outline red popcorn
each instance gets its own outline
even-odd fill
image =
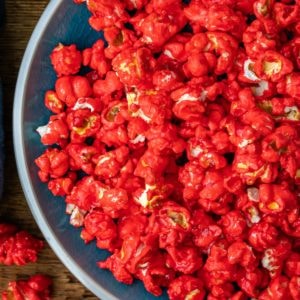
[[[157,154],[153,153],[153,151],[147,150],[139,160],[135,169],[134,174],[135,175],[145,179],[145,182],[151,185],[152,184],[156,182],[156,178],[161,176],[164,172],[168,164],[168,162],[165,155]]]
[[[299,50],[300,44],[300,38],[295,38],[291,40],[291,41],[284,45],[282,49],[281,48],[281,53],[285,56],[289,58],[294,64],[296,66],[299,68],[300,64],[300,60],[297,54]]]
[[[57,144],[61,146],[65,145],[69,136],[69,130],[66,121],[66,117],[64,113],[59,114],[50,116],[50,120],[49,121],[46,125],[38,127],[37,130],[41,137],[41,141],[44,145],[48,145]]]
[[[202,186],[202,182],[204,178],[204,171],[196,160],[193,160],[180,169],[179,174],[179,181],[184,185],[183,192],[183,199],[187,202],[185,203],[190,204],[192,205],[198,199],[200,190]]]
[[[193,214],[192,225],[192,232],[194,236],[194,241],[196,245],[206,251],[208,251],[209,247],[215,242],[219,239],[222,234],[222,230],[213,219],[213,218],[203,211],[202,210],[198,210]]]
[[[118,54],[112,61],[112,65],[114,70],[117,74],[123,84],[130,86],[135,86],[144,85],[151,81],[151,76],[155,66],[155,60],[152,56],[151,52],[148,48],[144,47],[142,48],[134,49],[130,48],[123,51]]]
[[[161,295],[162,291],[161,287],[165,287],[169,286],[171,281],[175,278],[175,271],[167,266],[165,263],[165,255],[158,253],[153,253],[145,265],[141,264],[138,265],[139,269],[137,271],[137,278],[143,281],[144,284],[147,291],[155,295]]]
[[[209,298],[220,298],[225,299],[223,298],[229,297],[233,294],[234,290],[234,288],[232,284],[228,283],[223,283],[225,284],[216,285],[212,286],[211,291],[211,292],[208,297]]]
[[[87,211],[94,207],[100,207],[100,199],[106,188],[99,180],[95,180],[93,176],[87,176],[78,181],[72,190],[70,194],[66,198],[66,202],[73,204],[79,207],[79,208]]]
[[[276,52],[271,50],[268,50],[262,54],[254,64],[253,67],[254,72],[256,73],[259,78],[269,80],[272,82],[278,82],[285,75],[290,74],[293,70],[293,65],[291,61],[287,59],[283,56]]]
[[[210,138],[204,139],[199,138],[198,140],[194,139],[190,139],[189,141],[188,148],[188,158],[192,159],[196,159],[199,161],[199,165],[203,168],[206,169],[213,166],[217,169],[221,169],[225,167],[227,163],[225,158],[218,152],[221,150],[216,149],[215,145],[208,139]]]
[[[39,170],[38,174],[41,180],[41,181],[45,182],[49,180],[49,178],[58,178],[62,176],[68,171],[69,165],[69,158],[67,154],[64,150],[59,150],[55,148],[48,148],[45,152],[44,154],[43,154],[35,160],[36,165],[38,166],[40,170]]]
[[[229,5],[227,7],[226,3],[218,4],[213,2],[211,6],[206,4],[209,4],[203,1],[202,6],[199,2],[198,11],[201,11],[202,14],[196,13],[196,6],[197,1],[192,1],[189,7],[185,8],[185,13],[188,19],[192,21],[198,25],[205,28],[209,31],[219,31],[230,32],[232,35],[240,37],[246,26],[245,18],[241,12],[232,10]],[[203,4],[207,5],[207,8],[203,8]],[[231,5],[235,3],[231,3]]]
[[[208,257],[204,266],[204,272],[207,272],[207,285],[211,288],[212,286],[219,285],[223,284],[232,279],[237,273],[237,265],[232,264],[228,261],[227,254],[227,250],[223,248],[223,245],[216,245],[211,246],[209,258]]]
[[[161,69],[163,70],[157,70],[153,75],[153,85],[157,88],[155,89],[164,90],[171,90],[175,89],[181,85],[180,81],[180,75],[178,74],[174,71],[166,69]]]
[[[108,47],[105,48],[104,51],[106,58],[113,59],[117,54],[126,49],[131,47],[135,43],[137,39],[133,31],[129,30],[125,28],[111,27],[109,27],[104,29],[104,37],[107,42],[108,42]]]
[[[128,19],[128,15],[125,10],[125,6],[123,2],[118,0],[112,2],[108,0],[92,0],[87,2],[87,6],[90,11],[92,15],[89,20],[90,25],[96,30],[100,31],[107,27],[116,25],[120,25]]]
[[[255,249],[259,251],[261,251],[277,244],[278,243],[279,233],[277,229],[273,225],[263,221],[253,225],[251,229],[249,230],[249,234],[248,239],[251,246]]]
[[[285,209],[290,209],[296,207],[296,198],[294,194],[285,187],[276,185],[265,184],[261,184],[259,188],[259,206],[260,210],[267,213],[270,212],[279,212]]]
[[[113,218],[115,218],[119,217],[122,212],[123,211],[128,208],[129,204],[128,196],[126,190],[119,188],[113,188],[115,189],[106,190],[104,193],[103,197],[101,197],[100,203],[102,208],[105,213]]]
[[[88,79],[82,76],[65,76],[58,78],[58,79],[55,84],[55,90],[58,98],[68,106],[70,107],[74,106],[74,105],[79,98],[89,97],[92,93],[92,89],[88,80]]]
[[[233,210],[222,217],[219,222],[223,229],[223,232],[228,240],[231,241],[242,239],[247,233],[247,226],[246,221],[244,216],[241,212]]]
[[[289,283],[289,289],[293,300],[298,299],[300,296],[300,279],[299,281],[300,277],[299,276],[295,276],[293,277],[292,277]]]
[[[98,265],[101,268],[110,270],[114,276],[118,281],[123,283],[126,284],[132,284],[133,280],[133,278],[129,271],[127,270],[119,257],[114,255],[111,255],[107,260],[103,262],[99,262]]]
[[[100,116],[98,113],[85,109],[76,109],[68,113],[66,120],[68,127],[69,127],[71,140],[74,142],[83,142],[85,138],[92,136],[97,133],[100,128],[101,124]]]
[[[2,292],[2,299],[5,300],[17,299],[20,300],[32,299],[41,300],[51,300],[51,289],[52,281],[49,277],[45,275],[38,274],[32,276],[27,280],[22,280],[14,281],[9,283],[6,291]]]
[[[294,276],[300,276],[300,254],[295,252],[293,254],[292,252],[285,262],[285,268],[284,270],[287,275],[291,278]]]
[[[147,90],[142,92],[137,96],[136,101],[131,105],[129,105],[129,110],[131,111],[132,117],[140,117],[149,124],[162,125],[166,121],[170,119],[172,114],[171,107],[172,103],[170,97],[166,94],[162,92],[158,92],[153,90]]]
[[[118,225],[118,231],[120,235],[120,238],[124,240],[130,237],[134,232],[134,236],[139,236],[139,237],[144,234],[146,229],[148,225],[148,218],[145,216],[138,214],[130,214],[132,215],[122,217],[119,222]]]
[[[173,184],[166,182],[154,182],[151,184],[146,183],[145,187],[140,187],[133,192],[134,201],[142,207],[152,210],[161,207],[161,206],[168,197],[170,195],[174,192],[175,188]]]
[[[280,239],[278,244],[274,247],[266,249],[262,258],[262,263],[263,267],[269,271],[270,278],[274,278],[279,276],[282,270],[283,266],[284,260],[288,258],[291,253],[291,250],[292,246],[289,240],[285,238],[281,238],[283,239]]]
[[[182,272],[184,274],[192,274],[202,266],[202,260],[201,256],[197,253],[197,248],[193,247],[183,246],[178,246],[176,247],[169,247],[168,246],[167,251],[169,255],[167,258],[166,262],[170,267],[176,271]]]
[[[176,154],[181,154],[185,149],[186,145],[185,141],[178,137],[177,132],[177,128],[168,123],[163,125],[151,126],[148,131],[145,132],[145,136],[148,141],[148,147],[155,152],[164,153],[170,153],[170,150]]]
[[[300,80],[300,73],[295,72],[293,73],[288,75],[281,81],[277,84],[277,89],[279,93],[287,95],[294,98],[297,102],[298,101],[300,100],[299,90]]]
[[[57,76],[68,75],[72,75],[76,74],[79,70],[81,66],[82,60],[81,51],[77,50],[76,45],[73,44],[69,46],[65,46],[65,45],[60,44],[55,48],[54,48],[50,56],[51,62],[55,71],[56,71],[57,75]]]
[[[106,78],[103,80],[96,80],[93,85],[93,88],[94,94],[100,96],[110,94],[118,90],[121,90],[123,87],[115,72],[110,71],[108,73],[107,71]]]
[[[188,88],[182,88],[175,91],[171,94],[172,100],[176,101],[173,107],[173,112],[176,117],[183,120],[188,121],[192,121],[199,118],[205,110],[203,103],[206,97],[205,92],[200,90],[192,90]]]
[[[194,0],[190,1],[170,0],[109,1],[105,0],[74,0],[78,4],[85,2],[91,14],[89,21],[94,29],[103,31],[105,41],[101,39],[80,52],[72,45],[53,50],[51,57],[58,76],[54,89],[46,91],[44,101],[46,108],[53,114],[46,125],[42,124],[37,130],[46,149],[35,161],[39,176],[54,196],[64,196],[71,225],[81,228],[81,237],[85,243],[94,241],[99,248],[108,250],[111,256],[98,263],[99,267],[110,270],[118,281],[131,285],[135,279],[141,280],[146,290],[156,296],[160,296],[165,288],[170,299],[244,300],[251,298],[260,300],[275,299],[299,299],[300,208],[299,204],[300,164],[300,136],[299,1],[238,0]],[[77,73],[87,69],[84,75]]]
[[[215,201],[226,192],[223,181],[222,174],[214,170],[210,170],[205,173],[205,177],[203,181],[203,188],[202,188],[199,196],[203,198],[207,199],[211,201]]]
[[[77,174],[74,172],[70,171],[67,175],[66,177],[62,177],[49,180],[48,185],[48,189],[56,196],[64,196],[71,193],[72,190],[74,186],[74,182],[75,182],[77,178]]]
[[[292,297],[289,287],[289,279],[284,276],[280,276],[273,279],[267,289],[262,292],[259,296],[259,300],[268,300],[275,299],[273,300],[286,299],[297,299]]]
[[[69,156],[70,168],[73,171],[81,170],[85,172],[87,174],[91,175],[94,173],[95,165],[94,160],[93,162],[93,157],[98,155],[102,153],[103,151],[102,149],[98,149],[98,148],[94,146],[90,146],[83,144],[74,143],[70,143],[66,148],[67,152]]]
[[[265,51],[268,50],[275,50],[276,46],[276,41],[274,37],[267,34],[263,22],[259,20],[254,20],[246,29],[243,34],[243,40],[245,47],[246,52],[249,57],[255,59],[257,58],[257,55],[259,55]]]
[[[16,226],[2,223],[0,226],[0,264],[9,265],[17,265],[21,266],[31,262],[36,262],[38,253],[42,250],[44,244],[42,241],[35,238],[25,231],[19,231]]]
[[[115,224],[111,218],[106,214],[98,210],[93,210],[88,213],[84,219],[84,228],[81,233],[81,237],[86,243],[91,241],[92,239],[96,238],[98,246],[105,249],[112,249],[114,243],[117,236],[117,229]]]
[[[163,228],[168,228],[177,230],[182,231],[189,231],[190,229],[190,214],[188,210],[183,207],[182,207],[175,203],[171,202],[166,202],[163,206],[158,212],[159,222]]]
[[[253,13],[253,2],[254,4],[255,0],[236,0],[238,1],[233,1],[236,6],[236,8],[242,12],[244,14],[249,14]],[[228,1],[231,5],[231,0],[229,0]],[[238,296],[238,293],[237,294]]]
[[[107,108],[104,109],[101,114],[101,120],[104,128],[107,129],[111,129],[119,127],[119,126],[124,124],[128,117],[127,105],[125,101],[113,101],[108,104]]]
[[[238,46],[236,40],[231,36],[227,34],[215,31],[207,32],[207,37],[209,41],[208,47],[208,51],[214,51],[218,56],[216,67],[214,73],[218,75],[231,71],[233,64],[233,58],[236,54]]]
[[[294,23],[299,22],[300,18],[300,12],[299,3],[294,5],[288,5],[284,3],[275,3],[274,6],[274,17],[278,23],[280,27],[284,28]]]
[[[272,0],[271,1],[265,0],[259,0],[254,3],[254,12],[256,16],[258,19],[262,19],[266,18],[271,17],[272,11],[272,9],[274,5],[274,1]]]
[[[164,10],[151,12],[147,15],[139,22],[137,30],[142,33],[141,42],[147,45],[151,48],[158,49],[183,28],[186,23],[186,19],[183,12],[180,1],[174,1],[175,3],[170,3],[168,8],[168,2],[164,1],[161,1],[162,5],[159,7]]]
[[[229,246],[228,251],[228,260],[231,264],[235,264],[238,263],[242,266],[249,269],[255,269],[257,266],[257,260],[252,250],[251,246],[250,246],[243,242],[234,242]]]
[[[203,284],[200,279],[187,275],[182,275],[171,282],[168,292],[169,298],[172,300],[183,300],[187,299],[200,300],[204,299],[205,295],[205,291],[203,285]]]
[[[130,0],[125,0],[126,4],[126,6],[129,10],[138,9],[138,10],[143,8],[148,2],[148,0],[138,0],[134,1]]]
[[[245,113],[241,118],[244,123],[250,126],[254,129],[260,134],[265,135],[271,133],[272,130],[273,132],[274,126],[274,122],[272,118],[266,113],[262,111],[257,109],[253,109]]]
[[[96,166],[94,171],[96,175],[102,178],[106,179],[111,178],[117,175],[121,169],[122,165],[126,162],[128,156],[128,152],[129,152],[128,148],[124,146],[121,147],[113,151],[107,152],[105,154],[101,155],[96,158],[95,159]]]
[[[82,62],[84,66],[88,66],[94,70],[95,70],[97,75],[101,77],[103,77],[111,68],[108,59],[106,59],[104,52],[104,44],[103,40],[98,40],[93,44],[91,48],[87,48],[83,50],[82,54],[83,60],[83,62]]]
[[[238,275],[238,279],[237,280],[238,284],[244,293],[250,297],[257,297],[259,294],[261,289],[264,289],[268,283],[269,279],[267,273],[262,271],[259,269],[252,271],[245,270],[241,269]],[[257,268],[257,266],[254,267]]]
[[[107,128],[106,126],[101,127],[98,133],[97,134],[97,138],[101,139],[101,140],[106,146],[111,147],[118,147],[126,145],[129,141],[129,140],[125,126],[123,124],[116,127],[111,128]]]
[[[52,112],[57,114],[62,112],[64,110],[64,106],[65,106],[64,102],[58,98],[57,93],[54,91],[53,91],[50,90],[45,93],[44,102],[46,107]]]

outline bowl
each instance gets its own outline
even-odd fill
[[[56,77],[50,62],[49,55],[54,47],[60,42],[64,44],[74,43],[81,49],[90,46],[98,39],[103,37],[102,33],[94,31],[88,24],[89,13],[84,5],[75,5],[72,0],[51,0],[41,17],[30,39],[23,58],[18,77],[15,94],[13,116],[14,147],[18,171],[23,190],[29,206],[36,221],[45,238],[56,254],[66,267],[93,293],[101,299],[167,299],[166,293],[160,297],[153,296],[146,291],[141,282],[135,281],[133,285],[128,286],[117,282],[109,271],[100,269],[96,264],[97,261],[102,260],[109,256],[108,252],[97,248],[94,242],[86,245],[80,237],[80,231],[69,224],[69,216],[65,214],[65,203],[63,198],[53,196],[45,184],[40,181],[37,174],[37,168],[34,162],[35,158],[41,155],[45,148],[40,141],[40,135],[35,131],[37,127],[47,123],[50,113],[45,107],[43,99],[46,90],[53,89]]]

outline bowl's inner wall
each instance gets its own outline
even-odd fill
[[[49,55],[54,47],[59,43],[68,44],[75,43],[79,49],[91,46],[94,41],[103,37],[102,33],[96,32],[89,26],[88,21],[89,13],[84,5],[77,5],[73,4],[72,0],[62,1],[57,10],[49,16],[49,21],[44,31],[40,33],[40,39],[36,41],[35,45],[30,45],[34,51],[32,63],[29,70],[26,83],[24,89],[23,107],[17,109],[22,109],[23,132],[22,132],[25,154],[24,158],[28,168],[29,181],[36,199],[26,199],[30,202],[35,200],[40,208],[40,212],[44,217],[61,245],[81,269],[92,279],[99,283],[99,290],[101,286],[112,294],[112,298],[127,299],[133,300],[138,299],[167,299],[166,295],[159,297],[155,297],[146,292],[141,282],[136,282],[130,287],[117,282],[109,271],[98,268],[96,262],[104,259],[108,256],[108,252],[97,249],[94,242],[86,246],[79,235],[81,229],[76,229],[69,224],[69,217],[65,213],[65,206],[64,199],[60,197],[54,197],[49,191],[46,184],[41,183],[37,175],[37,168],[33,161],[46,149],[41,143],[39,134],[36,132],[36,128],[47,123],[51,113],[45,108],[43,99],[45,91],[54,88],[56,77],[51,65]],[[49,236],[44,236],[50,244],[53,237]],[[98,294],[97,290],[92,290],[97,296],[101,296],[101,290]],[[60,260],[65,260],[61,255]],[[43,15],[43,18],[48,16]]]

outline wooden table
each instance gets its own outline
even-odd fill
[[[6,0],[6,22],[4,27],[0,31],[0,77],[2,77],[4,93],[4,118],[5,140],[6,153],[4,183],[4,193],[0,203],[0,221],[6,220],[17,224],[22,228],[28,230],[32,233],[41,238],[42,236],[35,222],[27,205],[18,177],[13,150],[12,135],[12,119],[13,97],[15,84],[20,63],[26,46],[34,27],[38,20],[42,12],[49,1],[45,0]],[[53,290],[53,299],[61,300],[66,299],[74,300],[79,299],[98,299],[80,283],[74,277],[64,266],[58,259],[50,247],[47,245],[39,257],[38,263],[22,267],[8,267],[0,266],[0,292],[6,287],[8,282],[17,278],[23,278],[36,273],[44,273],[50,275],[53,279],[54,283]]]

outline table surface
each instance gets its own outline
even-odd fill
[[[2,77],[4,98],[4,122],[6,154],[4,176],[4,193],[0,203],[0,221],[10,221],[29,231],[42,239],[42,235],[35,222],[27,205],[20,183],[17,172],[13,150],[12,135],[12,119],[13,97],[17,75],[22,57],[26,46],[34,27],[47,4],[49,0],[5,0],[6,12],[6,21],[4,27],[0,29],[0,76]],[[86,299],[91,300],[97,298],[84,287],[64,266],[56,256],[47,243],[45,248],[40,255],[37,263],[28,265],[24,267],[8,267],[0,266],[0,291],[4,290],[9,281],[19,278],[25,278],[36,273],[42,273],[47,274],[53,278],[53,299],[61,300],[66,299]]]

